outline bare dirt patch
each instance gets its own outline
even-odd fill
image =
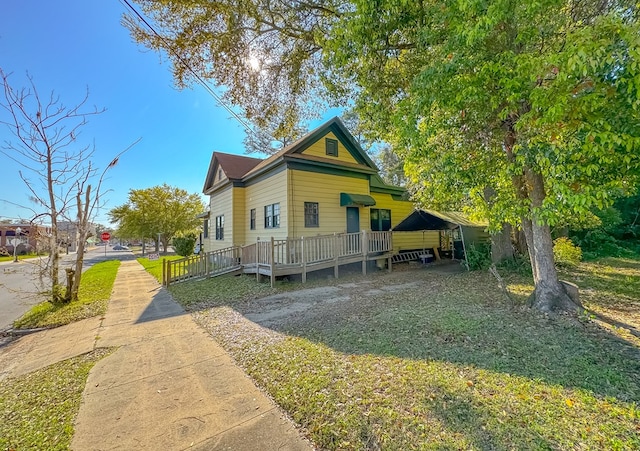
[[[263,326],[278,329],[292,323],[312,321],[316,323],[331,322],[335,317],[353,313],[366,308],[372,302],[380,302],[394,293],[423,288],[433,289],[436,283],[431,277],[421,280],[408,280],[418,275],[405,272],[397,272],[392,274],[376,275],[370,278],[343,283],[337,280],[334,285],[317,287],[276,294],[254,301],[241,310],[246,319]],[[419,273],[427,276],[427,272]]]

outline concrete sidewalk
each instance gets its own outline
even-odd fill
[[[23,361],[34,361],[31,365],[17,363],[9,371],[13,376],[47,365],[42,358],[48,351],[50,357],[71,343],[79,342],[63,354],[83,353],[97,347],[118,347],[115,352],[98,362],[91,371],[84,391],[82,404],[76,422],[72,448],[76,450],[148,449],[159,450],[310,450],[314,449],[267,396],[261,392],[220,346],[185,313],[166,290],[135,261],[126,261],[120,266],[108,310],[103,319],[93,319],[25,337],[7,347],[9,352],[21,352]],[[38,350],[47,334],[53,334],[46,337],[50,350]],[[2,368],[2,354],[8,351],[0,349],[0,368]]]

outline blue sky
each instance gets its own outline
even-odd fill
[[[201,191],[213,150],[244,155],[242,143],[245,134],[242,126],[199,85],[180,91],[174,87],[169,63],[157,54],[135,43],[120,22],[125,6],[117,0],[55,0],[3,0],[0,18],[0,66],[7,73],[12,73],[11,84],[15,87],[27,86],[26,72],[32,76],[40,95],[47,95],[53,90],[68,107],[77,104],[89,88],[89,104],[106,109],[105,113],[92,117],[77,141],[83,144],[96,144],[95,162],[103,169],[115,155],[141,137],[142,141],[121,157],[118,165],[108,171],[106,182],[108,203],[106,209],[125,203],[129,189],[141,189],[165,183],[182,188],[192,193]],[[23,218],[31,216],[30,211],[16,208],[4,200],[32,207],[25,185],[19,177],[17,165],[2,157],[0,180],[0,217]],[[7,128],[0,128],[0,143],[12,138]],[[96,221],[107,225],[106,211],[101,211]]]

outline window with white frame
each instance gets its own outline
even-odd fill
[[[215,239],[218,240],[223,240],[224,238],[224,215],[219,215],[221,216],[216,216],[216,232]]]
[[[304,209],[305,227],[319,227],[319,206],[318,202],[304,202]]]
[[[264,213],[265,217],[264,222],[264,228],[278,228],[280,224],[280,206],[278,202],[274,204],[268,205],[264,207]]]

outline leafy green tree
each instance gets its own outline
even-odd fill
[[[244,147],[246,153],[264,153],[270,155],[274,154],[283,148],[289,145],[302,136],[307,133],[308,129],[300,124],[287,124],[285,119],[278,117],[273,117],[266,121],[260,121],[260,125],[252,124],[243,141]]]
[[[397,186],[404,186],[408,183],[404,169],[404,162],[397,152],[394,152],[391,146],[387,144],[383,144],[378,150],[374,158],[377,165],[380,170],[380,174],[386,183]]]
[[[607,223],[603,220],[603,225],[607,225],[607,230],[611,232],[616,238],[623,240],[631,240],[640,241],[640,186],[638,191],[633,195],[618,199],[614,205],[614,212],[611,212],[607,219]]]
[[[604,209],[594,209],[592,217],[585,221],[570,223],[570,235],[573,240],[580,245],[586,258],[594,258],[606,256],[620,257],[632,255],[640,250],[640,191],[632,195],[618,198],[613,205]]]
[[[136,12],[125,15],[123,22],[137,41],[157,50],[162,49],[173,64],[173,74],[178,87],[185,87],[201,78],[215,80],[217,84],[231,88],[223,92],[223,99],[237,106],[244,117],[260,130],[273,130],[274,118],[278,118],[279,126],[291,131],[282,135],[289,138],[297,127],[324,109],[318,105],[325,93],[322,80],[323,66],[322,45],[332,24],[341,14],[340,10],[346,3],[341,0],[310,0],[305,2],[242,0],[225,0],[213,2],[206,0],[166,0],[158,1],[138,0],[143,15],[152,19],[154,30],[150,29]]]
[[[543,311],[577,308],[564,292],[555,270],[550,226],[562,221],[566,214],[587,214],[592,206],[603,207],[612,201],[609,194],[633,178],[638,168],[639,125],[638,114],[640,81],[637,11],[633,2],[609,2],[605,3],[550,1],[534,3],[505,0],[494,2],[409,3],[357,1],[351,17],[337,28],[330,58],[346,77],[355,79],[361,90],[356,104],[396,148],[404,149],[415,183],[422,183],[421,195],[426,199],[450,197],[442,188],[456,182],[477,211],[492,207],[488,214],[495,228],[501,221],[518,222],[525,231],[536,287],[533,305]],[[496,191],[490,205],[480,194],[488,184]]]
[[[615,190],[629,190],[638,182],[640,134],[640,82],[638,9],[633,1],[586,2],[565,0],[480,2],[469,0],[452,1],[340,0],[300,2],[245,0],[167,0],[138,2],[160,28],[158,36],[130,17],[127,23],[135,38],[151,47],[167,49],[179,86],[193,77],[184,62],[198,74],[228,87],[227,99],[240,106],[248,117],[287,115],[291,124],[318,108],[318,102],[339,100],[353,106],[374,140],[390,143],[403,161],[418,199],[435,207],[465,204],[478,215],[487,217],[496,231],[506,221],[524,229],[536,287],[531,305],[543,311],[579,309],[565,293],[555,270],[551,229],[568,215],[587,215],[592,207],[607,208]],[[488,187],[493,192],[488,200],[483,194]]]
[[[156,250],[159,250],[159,241],[163,243],[164,252],[174,236],[179,232],[187,232],[195,230],[200,225],[200,221],[197,217],[204,209],[204,203],[198,194],[190,194],[182,189],[165,184],[146,189],[130,190],[127,203],[113,208],[108,214],[111,222],[118,224],[118,236],[132,238],[150,238],[156,241]]]

